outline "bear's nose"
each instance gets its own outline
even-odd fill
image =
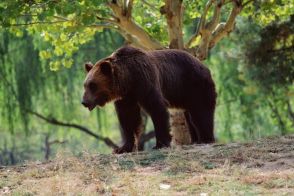
[[[83,100],[82,99],[81,104],[84,105],[86,107],[88,107],[88,103]]]

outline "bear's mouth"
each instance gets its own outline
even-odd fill
[[[96,101],[89,103],[91,104],[84,104],[85,107],[88,108],[89,111],[91,111],[98,105],[100,107],[102,107],[110,100],[108,95],[106,93],[102,93],[101,95],[100,93],[97,99],[94,100]]]
[[[84,107],[88,108],[89,111],[91,111],[95,108],[96,104],[97,103],[91,103],[83,101],[82,100],[82,105],[83,103]]]
[[[91,111],[97,106],[95,105],[91,105],[87,106],[88,110]]]
[[[102,107],[108,102],[109,98],[109,96],[105,93],[101,93],[103,94],[100,94],[98,99],[96,100],[96,104],[101,107]]]

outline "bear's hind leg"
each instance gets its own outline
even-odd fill
[[[122,147],[115,149],[114,152],[118,154],[128,152],[132,152],[134,147],[135,141],[135,135],[139,135],[141,123],[141,119],[140,108],[138,104],[136,102],[122,99],[115,102],[115,106],[118,117],[122,131],[124,143]]]
[[[206,109],[194,110],[190,112],[192,120],[193,120],[193,124],[196,125],[197,130],[199,137],[200,135],[198,142],[201,143],[211,143],[215,142],[214,134],[213,129],[214,111],[207,108]]]
[[[189,127],[190,136],[191,138],[191,142],[192,144],[197,143],[199,143],[199,137],[196,125],[194,124],[190,114],[188,111],[185,111],[184,113],[187,123]]]

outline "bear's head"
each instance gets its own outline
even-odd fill
[[[87,71],[87,75],[86,78],[84,82],[84,94],[82,100],[82,104],[90,110],[90,111],[94,109],[97,105],[101,107],[105,105],[108,102],[116,98],[117,97],[114,89],[113,80],[113,66],[109,59],[105,59],[100,61],[99,61],[94,65],[91,63],[86,63],[85,66],[85,70]]]

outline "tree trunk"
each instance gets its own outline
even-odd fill
[[[170,112],[170,120],[172,139],[172,145],[187,145],[191,143],[191,139],[190,134],[188,129],[188,125],[184,114],[183,110],[172,109],[168,111]]]

